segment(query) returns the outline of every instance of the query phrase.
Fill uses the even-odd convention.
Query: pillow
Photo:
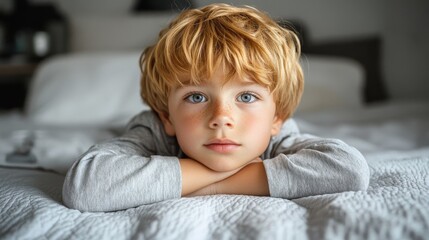
[[[305,84],[303,95],[299,106],[296,112],[306,112],[318,110],[344,108],[353,108],[363,106],[363,95],[362,95],[365,73],[363,68],[360,64],[353,60],[345,58],[316,56],[312,55],[304,55],[301,62],[304,74]]]
[[[31,82],[25,110],[29,118],[41,123],[75,125],[120,125],[124,124],[134,115],[143,110],[150,108],[142,103],[139,93],[139,83],[140,77],[139,60],[140,52],[111,52],[109,53],[78,53],[54,57],[49,59],[40,66]]]
[[[303,50],[304,53],[308,54],[324,56],[332,56],[348,58],[352,59],[360,63],[365,70],[365,76],[363,90],[364,101],[368,104],[387,100],[389,96],[383,80],[383,77],[381,71],[381,55],[382,39],[377,36],[366,37],[346,40],[327,40],[321,43],[308,43]]]

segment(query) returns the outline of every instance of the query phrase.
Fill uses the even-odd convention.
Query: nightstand
[[[16,109],[23,110],[25,104],[25,100],[30,80],[38,66],[38,63],[14,63],[0,62],[0,110],[7,110]]]

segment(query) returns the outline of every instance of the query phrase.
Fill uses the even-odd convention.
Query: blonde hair
[[[183,84],[181,76],[189,76],[192,84],[197,84],[211,77],[215,70],[222,65],[227,71],[227,77],[226,81],[236,76],[240,77],[247,76],[261,85],[265,86],[272,92],[276,107],[276,115],[284,120],[291,116],[300,101],[303,89],[303,75],[299,60],[300,56],[300,41],[292,30],[281,27],[267,15],[252,7],[236,7],[225,4],[213,4],[202,8],[183,11],[169,26],[161,31],[157,43],[145,49],[141,56],[140,61],[142,74],[141,79],[141,97],[156,113],[168,113],[168,97],[171,89],[179,84]]]

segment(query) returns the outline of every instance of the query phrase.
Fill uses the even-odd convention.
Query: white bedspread
[[[315,114],[297,117],[298,122],[303,131],[325,136],[338,137],[359,148],[367,158],[371,171],[371,182],[367,191],[323,195],[291,200],[266,197],[223,195],[187,198],[166,201],[117,212],[103,213],[84,213],[66,208],[61,201],[61,190],[64,177],[60,174],[48,171],[12,168],[0,168],[0,238],[11,239],[266,239],[429,239],[429,109],[424,105],[418,107],[414,105],[380,106],[358,111]]]

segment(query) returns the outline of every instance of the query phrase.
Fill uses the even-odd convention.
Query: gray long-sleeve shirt
[[[114,211],[134,207],[145,204],[181,197],[182,179],[179,158],[185,157],[180,148],[175,138],[167,135],[160,120],[153,112],[147,111],[139,114],[131,120],[124,135],[93,146],[75,162],[68,172],[63,186],[63,200],[66,206],[83,211]],[[313,195],[349,191],[365,190],[369,183],[369,169],[366,161],[359,151],[340,140],[334,139],[325,139],[300,133],[294,120],[290,119],[283,124],[280,133],[271,140],[267,149],[261,157],[267,174],[270,196],[289,199]]]

